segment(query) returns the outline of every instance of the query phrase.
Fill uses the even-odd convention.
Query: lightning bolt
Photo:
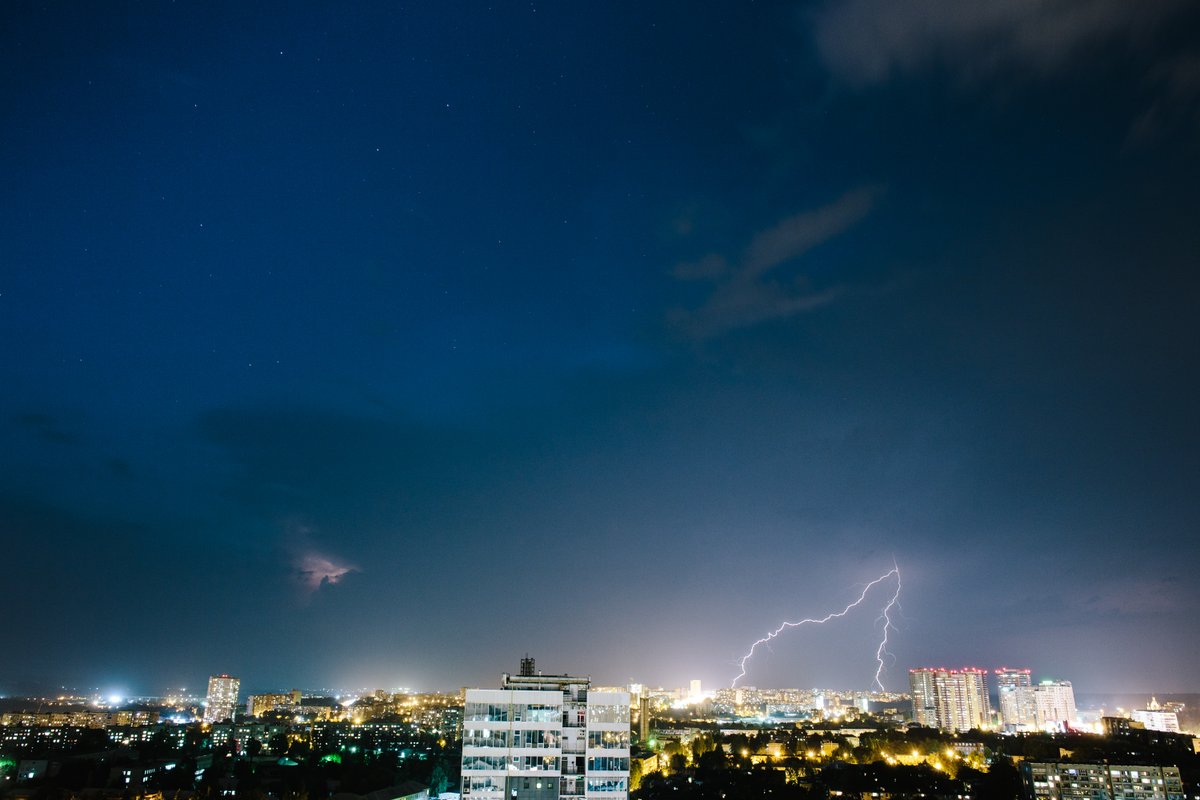
[[[886,691],[881,679],[885,668],[884,656],[892,656],[887,649],[889,639],[889,631],[895,629],[890,616],[891,610],[898,606],[902,583],[898,566],[894,562],[893,572],[896,578],[896,584],[894,593],[883,609],[879,618],[883,621],[881,641],[876,651],[877,669],[874,678],[874,682],[881,692]]]
[[[894,565],[892,569],[865,585],[859,596],[840,611],[831,613],[821,618],[807,618],[797,621],[786,621],[773,631],[753,643],[748,651],[738,662],[740,672],[732,681],[731,688],[735,687],[740,680],[745,677],[747,670],[746,664],[753,657],[759,645],[766,645],[787,630],[809,624],[822,624],[844,616],[863,602],[872,588],[894,576],[896,580],[896,590],[884,608],[881,617],[884,621],[883,638],[876,652],[878,666],[875,676],[875,681],[882,690],[881,676],[884,669],[884,656],[889,654],[887,648],[889,631],[894,629],[889,614],[898,603],[901,585],[899,567]]]

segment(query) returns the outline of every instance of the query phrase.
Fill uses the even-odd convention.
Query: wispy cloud
[[[1077,598],[1072,605],[1087,613],[1107,613],[1132,615],[1165,613],[1179,610],[1190,603],[1190,598],[1180,596],[1185,588],[1176,577],[1145,577],[1131,576],[1106,580],[1095,592]]]
[[[1183,0],[1157,0],[1148,4],[1122,0],[990,0],[986,2],[963,2],[959,0],[839,0],[825,3],[812,17],[814,41],[825,65],[836,77],[855,85],[878,84],[899,73],[910,72],[936,63],[950,67],[966,80],[1017,67],[1042,75],[1068,64],[1084,47],[1117,39],[1134,45],[1143,40],[1158,26],[1189,5]]]
[[[1136,145],[1151,142],[1167,131],[1178,125],[1200,128],[1200,51],[1180,53],[1163,60],[1151,69],[1146,81],[1153,98],[1149,106],[1131,125],[1128,138],[1130,144]]]
[[[862,220],[872,209],[878,195],[878,189],[864,188],[849,192],[829,205],[795,214],[754,235],[739,259],[732,266],[723,255],[712,253],[696,261],[677,265],[672,273],[679,280],[715,282],[715,287],[704,303],[693,309],[677,309],[670,313],[670,323],[690,338],[707,339],[729,331],[805,312],[828,304],[841,292],[839,287],[813,289],[804,275],[793,275],[790,280],[777,273],[778,268],[802,256],[814,247],[838,235]]]

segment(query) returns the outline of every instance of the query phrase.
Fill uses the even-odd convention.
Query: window
[[[464,721],[476,721],[505,722],[509,721],[510,709],[509,705],[502,705],[486,703],[471,702],[466,704],[464,711]]]
[[[500,747],[505,748],[509,746],[509,732],[505,730],[498,730],[474,728],[468,728],[464,730],[463,741],[464,746]]]
[[[472,776],[466,779],[465,785],[468,790],[473,792],[478,791],[489,791],[494,792],[503,791],[504,779],[499,777],[485,776]]]
[[[588,735],[588,748],[622,749],[628,748],[630,744],[630,733],[628,729],[616,731],[607,731],[589,730]]]
[[[545,722],[558,723],[562,711],[561,706],[536,703],[513,705],[513,721]]]
[[[593,705],[588,707],[588,720],[592,723],[629,723],[629,706],[622,704],[615,704],[613,705]]]
[[[625,778],[589,778],[587,781],[587,791],[592,792],[623,792],[627,791],[627,782]]]
[[[555,748],[560,746],[559,734],[555,731],[535,729],[531,730],[513,730],[512,747]]]
[[[559,761],[558,757],[552,756],[512,756],[511,769],[522,771],[552,771],[557,772],[559,768]]]

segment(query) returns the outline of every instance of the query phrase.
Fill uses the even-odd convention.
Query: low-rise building
[[[1128,765],[1023,761],[1019,766],[1027,800],[1185,800],[1178,766]]]

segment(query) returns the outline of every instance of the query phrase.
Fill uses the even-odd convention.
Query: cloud
[[[776,226],[755,235],[745,254],[742,271],[749,277],[756,277],[785,261],[798,257],[813,247],[842,232],[861,220],[872,208],[878,191],[871,189],[860,189],[847,193],[833,203],[817,210],[798,213],[780,222]]]
[[[680,263],[673,270],[674,277],[680,280],[710,280],[718,278],[727,271],[728,265],[724,257],[714,253],[708,255],[697,261]]]
[[[1129,144],[1145,144],[1151,142],[1181,123],[1193,127],[1200,127],[1200,52],[1184,52],[1162,60],[1152,69],[1147,77],[1147,83],[1153,96],[1151,104],[1131,125],[1128,137]]]
[[[677,265],[672,273],[679,280],[711,280],[717,284],[705,302],[695,309],[676,309],[668,316],[671,325],[691,338],[706,339],[737,329],[809,311],[832,302],[841,291],[839,287],[813,289],[804,275],[798,275],[787,281],[771,275],[777,268],[802,256],[814,247],[847,230],[865,217],[873,207],[879,192],[872,187],[850,191],[828,206],[798,213],[754,235],[734,268],[719,254],[710,254],[697,261]]]
[[[360,571],[357,566],[337,556],[331,555],[324,548],[314,545],[315,529],[295,518],[284,524],[284,536],[285,550],[291,553],[293,575],[305,599],[309,598],[324,587],[336,585],[351,573]]]
[[[1086,47],[1119,39],[1136,45],[1164,21],[1189,5],[1183,0],[1158,0],[1149,4],[1123,0],[991,0],[987,2],[963,2],[959,0],[840,0],[826,3],[812,17],[813,33],[818,53],[829,71],[845,82],[859,86],[884,82],[896,73],[911,72],[939,62],[951,67],[966,79],[1020,67],[1043,75],[1062,67]]]
[[[1138,615],[1175,612],[1189,605],[1191,601],[1186,596],[1179,580],[1173,577],[1123,577],[1107,579],[1095,592],[1078,599],[1073,605],[1088,614],[1103,613]]]
[[[344,562],[339,559],[313,551],[297,554],[295,561],[296,574],[305,591],[311,594],[316,592],[324,586],[338,584],[347,574],[360,571],[354,565]]]

